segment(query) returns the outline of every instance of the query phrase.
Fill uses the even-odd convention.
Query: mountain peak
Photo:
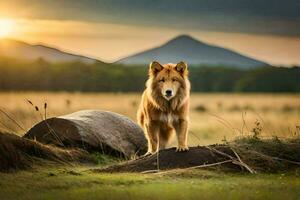
[[[67,62],[80,61],[86,63],[93,63],[98,60],[91,58],[66,52],[63,51],[55,48],[39,44],[35,45],[29,44],[22,41],[20,41],[12,39],[0,39],[0,56],[10,57],[15,58],[19,58],[27,60],[36,60],[40,58],[42,58],[50,62]]]
[[[176,41],[185,40],[195,40],[193,37],[187,34],[181,34],[183,35],[179,35],[172,39],[171,40],[171,41],[175,41],[178,40]]]
[[[181,45],[194,44],[192,43],[197,44],[204,44],[204,43],[196,39],[191,36],[186,34],[181,34],[183,35],[179,35],[172,39],[167,42],[166,45],[170,44]]]
[[[243,55],[225,48],[220,47],[207,44],[198,40],[194,38],[189,35],[184,34],[176,37],[170,40],[158,47],[141,52],[120,60],[118,62],[123,64],[136,65],[145,65],[151,61],[156,60],[162,63],[177,62],[183,60],[192,65],[199,66],[203,65],[210,66],[227,66],[241,68],[250,68],[264,66],[268,64]]]

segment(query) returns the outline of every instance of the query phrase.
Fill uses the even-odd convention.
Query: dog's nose
[[[172,96],[172,90],[166,90],[165,94],[166,92],[166,96],[168,96],[168,97]]]

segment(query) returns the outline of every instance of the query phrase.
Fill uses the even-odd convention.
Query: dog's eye
[[[164,78],[159,81],[161,82],[165,82],[165,79]]]
[[[173,83],[174,82],[178,80],[175,78],[172,79]]]

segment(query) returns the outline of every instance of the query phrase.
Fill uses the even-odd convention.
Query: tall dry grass
[[[197,94],[191,94],[190,132],[189,141],[189,145],[203,145],[229,140],[235,137],[244,135],[255,132],[255,128],[259,130],[260,137],[270,137],[274,136],[283,137],[291,137],[296,134],[300,134],[300,95],[296,94]],[[2,92],[0,95],[0,108],[16,121],[14,122],[2,113],[0,113],[0,129],[16,133],[20,135],[24,134],[25,130],[29,129],[43,118],[44,114],[36,112],[34,108],[27,100],[29,100],[42,110],[46,101],[48,106],[47,111],[47,117],[52,117],[66,114],[84,109],[99,109],[113,111],[127,116],[134,120],[139,103],[141,94],[95,93],[37,92]],[[16,125],[17,121],[20,126]]]

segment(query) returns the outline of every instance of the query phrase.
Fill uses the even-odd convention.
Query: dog
[[[186,151],[189,149],[187,143],[188,135],[189,113],[190,87],[190,83],[188,77],[188,65],[184,62],[180,62],[176,64],[169,63],[162,65],[158,61],[153,61],[149,67],[149,77],[146,83],[146,88],[143,93],[140,105],[137,114],[137,120],[139,124],[143,129],[148,142],[148,150],[145,155],[153,154],[160,150],[165,148],[174,132],[176,132],[178,144],[176,150],[177,151]]]

